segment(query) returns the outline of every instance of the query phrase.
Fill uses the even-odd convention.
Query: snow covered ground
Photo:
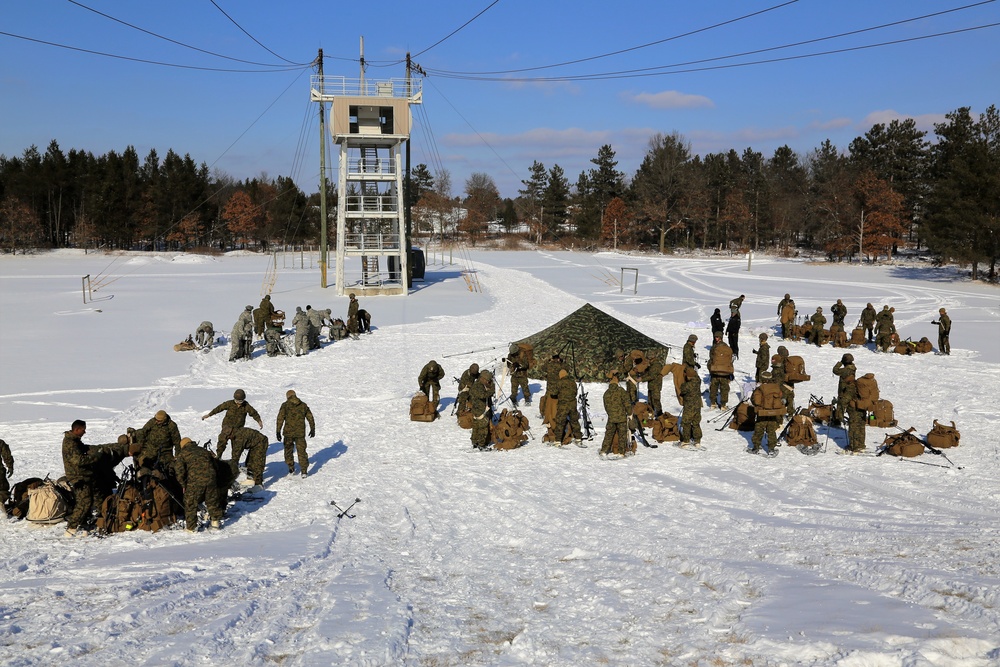
[[[373,317],[374,334],[331,344],[303,358],[266,358],[259,346],[251,363],[228,363],[228,345],[204,354],[171,350],[205,318],[226,332],[246,304],[258,305],[269,262],[265,256],[51,254],[0,258],[0,432],[17,458],[15,479],[61,473],[60,437],[74,418],[88,420],[87,443],[104,443],[166,408],[188,438],[215,439],[221,421],[199,417],[242,386],[273,437],[275,414],[289,387],[311,406],[317,421],[309,479],[287,477],[279,443],[270,444],[263,502],[235,504],[221,532],[122,533],[105,539],[63,537],[63,530],[10,521],[0,525],[0,663],[5,665],[232,664],[333,665],[840,665],[847,666],[1000,665],[1000,462],[998,430],[1000,296],[994,288],[966,283],[955,271],[910,265],[866,267],[755,258],[749,272],[746,259],[643,257],[606,254],[473,251],[465,263],[428,266],[427,280],[407,298],[360,298]],[[932,321],[943,304],[954,320],[953,355],[898,356],[853,349],[859,372],[874,372],[901,425],[926,433],[934,419],[957,422],[963,444],[947,454],[961,470],[928,453],[916,460],[833,455],[846,434],[833,429],[826,453],[809,458],[785,447],[775,460],[745,455],[749,435],[705,423],[705,453],[665,446],[614,463],[598,460],[599,438],[586,449],[546,447],[536,410],[529,410],[535,440],[513,452],[471,453],[467,432],[449,418],[455,383],[444,384],[443,419],[429,424],[408,421],[408,407],[419,369],[433,357],[454,377],[471,364],[496,365],[508,342],[536,332],[589,302],[662,342],[678,346],[693,331],[705,356],[710,312],[745,293],[739,372],[752,374],[756,334],[774,328],[776,303],[787,290],[805,313],[843,298],[852,325],[866,302],[893,305],[902,336],[937,338]],[[348,302],[319,287],[317,271],[280,268],[272,299],[290,315],[306,303],[345,316]],[[838,350],[787,343],[813,376],[796,397],[835,395]],[[616,285],[620,267],[639,268],[638,294]],[[84,305],[79,279],[88,273],[106,284]],[[603,429],[602,386],[588,385],[596,426]],[[483,292],[470,292],[460,270],[472,265]],[[331,500],[344,507],[359,497],[355,519],[339,518]],[[880,443],[886,430],[868,428],[869,449]]]

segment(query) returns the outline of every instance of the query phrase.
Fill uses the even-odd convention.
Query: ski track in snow
[[[252,362],[228,363],[229,344],[193,356],[186,371],[134,389],[139,398],[113,417],[91,416],[87,443],[105,442],[166,406],[186,437],[215,439],[221,418],[199,419],[237,386],[245,387],[270,436],[285,390],[294,388],[316,413],[317,437],[310,440],[311,477],[287,477],[279,443],[270,443],[262,502],[236,502],[222,531],[192,536],[176,530],[79,540],[65,540],[61,530],[8,522],[0,573],[0,662],[10,666],[60,664],[505,665],[661,664],[666,665],[988,665],[1000,662],[1000,498],[993,404],[999,384],[996,364],[977,362],[971,350],[956,349],[953,357],[880,355],[855,349],[860,372],[876,371],[883,396],[892,398],[900,424],[926,432],[932,418],[959,420],[963,447],[947,452],[964,470],[920,466],[889,459],[832,456],[845,433],[832,429],[826,454],[808,458],[785,446],[776,460],[745,456],[749,436],[705,422],[720,413],[703,410],[706,452],[690,454],[665,445],[619,462],[598,461],[599,433],[587,449],[546,447],[536,407],[526,408],[535,439],[513,452],[474,453],[450,414],[457,376],[473,361],[498,370],[507,344],[554,322],[589,300],[663,342],[682,341],[692,330],[679,322],[702,320],[741,291],[747,296],[744,346],[737,373],[752,373],[751,334],[774,325],[773,308],[790,279],[767,275],[768,260],[756,259],[751,279],[742,261],[637,259],[564,253],[520,254],[557,272],[575,271],[582,295],[502,264],[510,256],[483,253],[475,264],[486,295],[450,294],[455,299],[477,299],[478,313],[381,324],[373,335],[331,344],[302,358],[267,358],[258,346]],[[817,288],[824,311],[840,292],[885,296],[913,323],[942,304],[975,303],[979,296],[957,289],[794,278],[793,293]],[[34,463],[19,458],[18,475],[62,471],[57,444],[66,425],[34,422],[11,423],[4,418],[7,441],[47,443]],[[420,367],[432,357],[445,367],[440,421],[409,422],[407,410]],[[843,352],[789,343],[792,353],[805,356],[814,381],[799,386],[798,401],[835,394],[836,378],[828,372]],[[610,261],[643,266],[636,297],[599,285]],[[603,426],[602,385],[588,385],[595,426]],[[345,508],[357,496],[356,519],[338,518],[330,499]],[[867,429],[869,449],[894,429]],[[663,407],[677,414],[677,405],[665,391]]]

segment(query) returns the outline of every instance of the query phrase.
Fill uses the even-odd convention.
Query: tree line
[[[631,176],[617,169],[616,151],[604,144],[573,185],[560,165],[533,161],[517,197],[502,199],[491,175],[475,172],[465,181],[463,195],[453,195],[449,172],[433,173],[422,163],[405,180],[406,203],[413,207],[413,234],[476,242],[499,227],[507,234],[521,233],[533,241],[596,248],[712,249],[733,251],[820,252],[834,260],[889,258],[901,247],[927,249],[942,260],[971,265],[974,279],[985,266],[989,280],[995,280],[1000,244],[1000,113],[992,106],[976,117],[967,106],[949,113],[930,136],[909,119],[877,124],[842,150],[828,140],[802,157],[785,144],[768,157],[750,148],[697,156],[680,133],[654,134],[639,166]],[[162,161],[154,149],[141,161],[133,147],[99,156],[80,150],[62,151],[54,140],[42,155],[34,145],[17,158],[0,155],[0,246],[6,250],[30,247],[92,247],[156,249],[266,247],[274,243],[317,243],[320,230],[317,194],[305,195],[290,178],[262,176],[240,182],[170,150]],[[328,192],[330,216],[336,216],[336,193]]]
[[[834,260],[890,258],[901,246],[928,250],[943,260],[971,265],[973,278],[978,280],[981,265],[987,267],[989,280],[996,280],[996,263],[1000,250],[1000,115],[994,105],[976,118],[966,106],[946,115],[944,123],[935,124],[932,138],[910,119],[877,124],[842,151],[828,140],[802,157],[785,144],[768,157],[751,148],[694,156],[688,142],[678,133],[653,135],[639,168],[630,177],[618,170],[614,148],[604,144],[572,187],[562,167],[534,161],[515,199],[502,199],[491,176],[475,172],[465,183],[464,197],[452,197],[448,173],[432,174],[424,164],[413,169],[410,195],[415,207],[414,220],[416,232],[468,237],[474,244],[496,222],[508,231],[525,230],[538,242],[559,242],[593,248],[655,248],[662,253],[675,248],[769,251],[787,254],[802,250],[822,253]],[[458,205],[464,209],[461,216],[452,213]]]
[[[301,243],[318,238],[319,216],[312,201],[318,194],[308,198],[290,178],[260,176],[240,182],[222,173],[210,174],[207,166],[169,150],[163,159],[152,149],[142,161],[131,145],[120,153],[112,151],[100,156],[76,148],[65,153],[53,139],[43,154],[33,145],[16,157],[0,156],[0,246],[5,250],[45,247],[90,247],[157,250],[209,247],[222,250],[250,246],[265,248],[272,242]]]

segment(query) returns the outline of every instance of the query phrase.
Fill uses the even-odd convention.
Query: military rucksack
[[[898,457],[915,457],[924,453],[924,444],[913,433],[914,429],[911,427],[908,431],[886,435],[882,447],[883,452]]]
[[[32,523],[43,524],[51,524],[58,523],[64,519],[68,511],[72,495],[70,491],[47,477],[40,485],[27,491],[29,501],[26,519]]]
[[[410,409],[410,417],[411,421],[426,422],[432,422],[438,417],[437,408],[437,404],[429,400],[426,394],[418,390],[411,400]]]
[[[520,364],[523,368],[523,370],[529,370],[535,368],[533,352],[533,345],[529,343],[518,343],[517,345],[519,350]]]
[[[918,342],[914,344],[914,352],[924,354],[929,353],[933,350],[933,346],[927,337],[922,337]]]
[[[45,481],[41,478],[32,477],[21,481],[15,484],[12,489],[7,503],[5,508],[9,516],[19,519],[25,518],[29,509],[29,500],[28,491],[41,485]]]
[[[850,338],[850,345],[864,345],[867,341],[864,328],[862,327],[857,327],[852,330]]]
[[[767,417],[779,416],[785,414],[787,409],[784,403],[782,393],[778,384],[771,382],[762,384],[755,388],[751,395],[751,402],[757,415]]]
[[[888,428],[896,426],[897,422],[894,418],[894,413],[893,404],[889,401],[885,399],[878,399],[875,404],[869,416],[869,426],[881,428]]]
[[[713,346],[710,356],[710,362],[708,368],[710,374],[718,376],[728,376],[734,374],[733,357],[733,350],[723,342]]]
[[[633,415],[638,419],[640,424],[644,427],[652,426],[654,419],[654,413],[651,407],[647,402],[639,401],[633,407]]]
[[[789,423],[785,436],[787,443],[792,446],[796,446],[801,445],[810,446],[818,444],[818,439],[813,426],[813,422],[811,418],[804,414],[795,414]]]
[[[959,446],[960,434],[956,427],[954,420],[949,427],[940,423],[935,419],[933,422],[933,428],[927,435],[927,443],[931,446],[940,449],[955,447]]]
[[[680,440],[679,421],[678,417],[667,412],[663,412],[653,421],[652,428],[652,436],[658,442],[675,442]]]
[[[863,410],[872,410],[879,398],[879,389],[874,374],[868,373],[856,379],[858,397],[854,402],[854,407]]]
[[[518,410],[509,411],[506,407],[501,413],[497,422],[492,425],[492,433],[494,444],[494,449],[507,450],[516,448],[527,442],[528,438],[526,434],[529,427],[528,419]]]
[[[845,348],[850,345],[850,341],[846,332],[841,326],[835,330],[832,330],[831,342],[834,347],[841,348]]]
[[[812,419],[814,423],[825,424],[829,424],[834,415],[834,406],[820,403],[821,402],[810,401],[808,408],[807,413]]]
[[[785,361],[785,381],[790,384],[801,382],[809,381],[811,376],[805,372],[805,362],[801,356],[788,356]]]
[[[753,431],[756,418],[756,412],[752,404],[746,401],[742,401],[736,406],[733,418],[729,424],[730,428],[740,431]]]

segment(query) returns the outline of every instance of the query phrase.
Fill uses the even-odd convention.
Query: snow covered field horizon
[[[309,479],[287,477],[279,442],[270,443],[263,502],[234,504],[222,531],[192,535],[176,530],[73,540],[54,529],[6,521],[0,581],[0,662],[6,665],[106,664],[467,665],[1000,665],[1000,487],[996,400],[1000,390],[1000,296],[996,287],[968,282],[953,268],[906,263],[858,266],[756,257],[749,272],[746,259],[472,249],[459,264],[433,264],[408,297],[359,298],[373,316],[373,335],[329,344],[303,358],[267,358],[258,345],[252,362],[228,363],[228,344],[204,354],[171,349],[206,319],[226,333],[245,305],[259,303],[269,263],[264,255],[87,254],[69,250],[0,258],[0,432],[17,458],[14,479],[61,474],[60,437],[74,418],[88,421],[87,444],[104,443],[163,409],[197,442],[217,437],[220,422],[199,417],[242,387],[263,417],[268,438],[285,391],[293,388],[317,416]],[[758,332],[774,332],[777,301],[791,292],[802,314],[843,299],[852,325],[866,302],[893,305],[901,337],[936,339],[936,311],[945,306],[953,319],[952,356],[876,354],[866,347],[853,349],[859,372],[874,372],[901,425],[926,434],[934,420],[958,423],[963,443],[947,455],[960,469],[930,454],[914,459],[834,456],[847,434],[832,428],[826,453],[809,458],[785,447],[776,459],[746,456],[749,435],[705,423],[719,412],[703,411],[706,452],[687,452],[665,445],[613,463],[596,457],[604,420],[601,384],[587,385],[598,435],[587,449],[547,447],[536,409],[527,410],[535,438],[514,452],[470,453],[469,435],[449,416],[457,377],[470,363],[496,367],[508,344],[547,327],[588,302],[670,347],[675,360],[688,333],[699,334],[698,352],[707,357],[709,314],[745,293],[737,379],[751,373]],[[318,271],[279,266],[271,300],[290,315],[307,303],[345,317],[348,301],[318,287]],[[446,368],[441,420],[428,424],[409,421],[407,411],[420,368],[432,357]],[[796,391],[798,404],[837,392],[831,369],[844,351],[788,342],[813,377]],[[82,303],[80,280],[87,273],[105,281],[92,303]],[[616,284],[621,266],[639,269],[637,294]],[[357,499],[357,519],[338,518],[332,506]],[[868,428],[870,451],[892,429]],[[470,291],[462,269],[474,269],[481,292]],[[664,408],[677,414],[676,400],[664,393]]]

